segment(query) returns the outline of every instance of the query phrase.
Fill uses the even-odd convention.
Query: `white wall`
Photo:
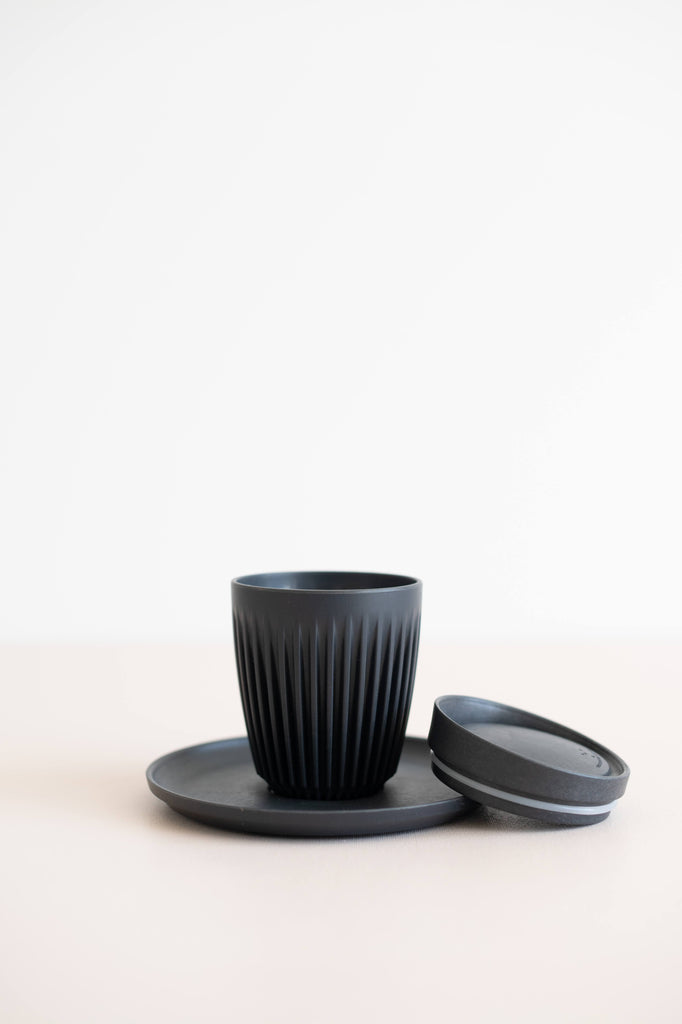
[[[1,320],[0,437],[0,634],[7,640],[229,637],[229,578],[238,573],[282,568],[356,568],[417,573],[425,580],[425,633],[469,637],[681,633],[682,577],[680,454],[682,357],[682,7],[677,3],[371,2],[160,2],[3,0],[0,32]]]

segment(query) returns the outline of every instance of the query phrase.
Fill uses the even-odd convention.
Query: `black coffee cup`
[[[339,572],[294,572],[242,576],[232,581],[233,620],[238,676],[249,741],[256,771],[279,796],[316,799],[350,799],[374,794],[397,771],[413,690],[420,630],[422,583],[414,577],[371,573]]]

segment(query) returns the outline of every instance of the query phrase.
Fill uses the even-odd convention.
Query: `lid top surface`
[[[579,776],[599,778],[619,776],[629,777],[629,769],[623,760],[612,751],[586,736],[554,721],[509,705],[482,698],[459,695],[448,695],[436,699],[434,707],[444,722],[453,727],[451,734],[454,742],[457,731],[462,729],[472,736],[476,736],[482,750],[489,745],[490,749],[503,750],[528,763]]]
[[[611,765],[607,759],[588,746],[539,729],[501,723],[486,722],[469,724],[468,728],[470,732],[496,745],[519,755],[550,767],[582,774],[603,776],[611,774]]]

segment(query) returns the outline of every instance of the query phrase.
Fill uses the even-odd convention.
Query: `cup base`
[[[291,799],[331,802],[340,801],[350,801],[374,796],[383,789],[384,783],[364,787],[331,791],[325,791],[310,789],[305,790],[280,788],[266,782],[269,792],[276,796]]]

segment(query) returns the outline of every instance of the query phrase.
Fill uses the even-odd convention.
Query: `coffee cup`
[[[232,581],[233,626],[240,692],[255,769],[275,793],[284,797],[327,800],[360,798],[375,793],[397,772],[413,690],[419,641],[422,583],[412,576],[353,572],[289,572],[240,576]]]

